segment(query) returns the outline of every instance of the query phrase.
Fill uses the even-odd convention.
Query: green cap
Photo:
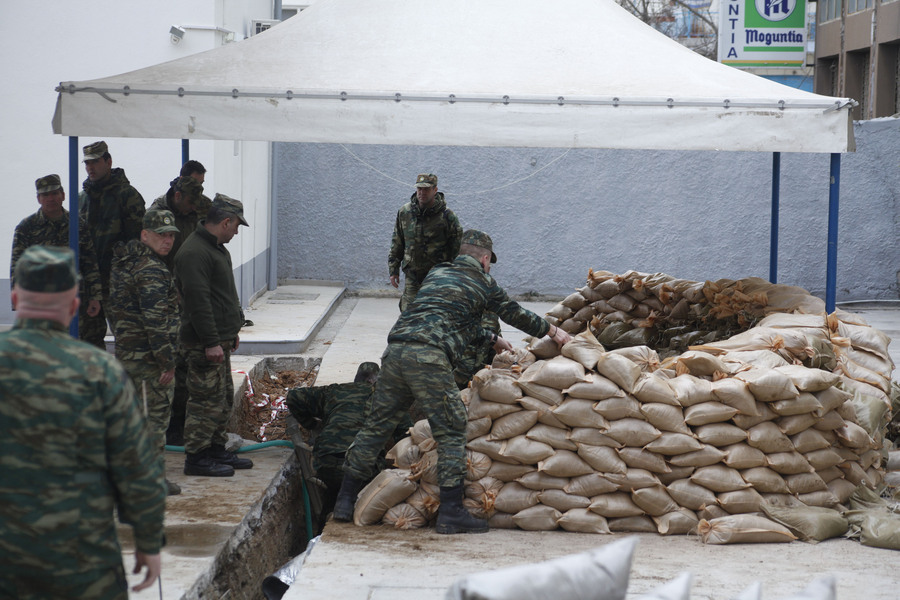
[[[50,174],[35,180],[36,190],[38,194],[45,194],[62,188],[60,176],[56,174]]]
[[[174,183],[174,190],[181,193],[195,209],[199,209],[203,208],[202,198],[204,198],[203,193],[203,185],[197,180],[190,176],[179,176]],[[209,205],[207,203],[205,207],[208,212]]]
[[[83,147],[84,156],[83,158],[83,162],[101,158],[108,152],[108,147],[105,141],[99,141]]]
[[[56,293],[70,290],[78,284],[78,276],[75,264],[75,255],[73,251],[66,247],[45,246],[35,245],[26,249],[17,262],[14,271],[15,285],[24,290],[42,293]]]
[[[467,244],[483,248],[491,251],[491,263],[497,263],[497,258],[492,249],[492,241],[489,235],[479,230],[470,229],[465,231],[464,230],[461,240],[461,244]]]
[[[243,207],[242,203],[223,194],[217,193],[212,202],[212,207],[228,212],[233,213],[239,219],[242,224],[249,227],[249,225],[243,215]]]
[[[418,174],[415,186],[418,188],[427,188],[437,186],[438,180],[437,176],[433,174]]]
[[[158,234],[168,233],[169,232],[176,233],[180,230],[175,226],[175,219],[173,213],[168,210],[151,210],[146,212],[143,218],[143,229],[152,231]]]

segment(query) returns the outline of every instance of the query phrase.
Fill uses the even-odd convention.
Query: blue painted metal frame
[[[778,245],[779,227],[780,189],[781,152],[774,152],[772,165],[772,201],[771,214],[770,237],[770,252],[769,281],[772,283],[777,283]]]
[[[78,136],[69,136],[69,182],[68,187],[69,191],[69,246],[75,253],[76,265],[79,265],[79,192],[80,188],[78,179],[79,175],[78,160]],[[69,330],[71,335],[77,339],[79,334],[78,314],[76,313],[70,324]]]
[[[841,154],[832,152],[830,163],[829,207],[828,222],[828,234],[826,276],[826,310],[829,314],[835,310],[836,296],[836,273],[838,230],[840,171]]]

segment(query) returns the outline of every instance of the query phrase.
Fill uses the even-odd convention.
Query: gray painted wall
[[[465,228],[480,228],[491,234],[499,260],[491,273],[512,294],[562,295],[584,284],[589,267],[621,273],[631,269],[694,280],[769,276],[772,154],[756,153],[379,146],[281,143],[275,145],[280,177],[277,183],[277,270],[279,278],[337,280],[357,291],[388,290],[387,257],[396,210],[412,195],[415,175],[424,171],[438,174],[440,189]],[[837,300],[895,299],[900,296],[898,238],[900,178],[900,118],[856,123],[857,152],[842,155]],[[830,154],[782,154],[778,282],[801,286],[824,298],[825,287]]]

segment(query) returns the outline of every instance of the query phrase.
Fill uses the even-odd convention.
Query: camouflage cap
[[[359,365],[354,381],[357,382],[363,381],[368,377],[373,376],[377,377],[380,371],[380,368],[378,364],[374,362],[364,362]]]
[[[197,180],[190,176],[179,176],[173,183],[174,190],[181,193],[195,209],[200,209],[202,206],[201,198],[203,197],[203,185]],[[208,210],[208,204],[205,209]]]
[[[479,230],[470,229],[463,232],[461,240],[461,244],[467,244],[483,248],[491,251],[491,263],[497,263],[497,258],[492,249],[492,241],[489,235]]]
[[[171,232],[176,233],[180,231],[175,225],[175,219],[173,213],[168,210],[149,210],[144,214],[142,228],[160,234]]]
[[[51,174],[40,178],[35,181],[36,190],[38,194],[43,194],[62,189],[60,176],[56,174]]]
[[[75,264],[75,255],[73,251],[66,247],[45,246],[35,245],[26,249],[16,263],[14,273],[15,285],[24,290],[43,293],[56,293],[70,290],[78,284],[78,276]]]
[[[243,215],[243,207],[242,203],[223,194],[217,193],[212,202],[212,207],[235,214],[242,224],[249,227],[249,225]]]
[[[108,152],[108,147],[105,141],[99,141],[83,147],[84,156],[83,158],[83,162],[101,158]]]
[[[437,186],[438,180],[437,176],[433,174],[418,174],[415,186],[418,188],[427,188]]]

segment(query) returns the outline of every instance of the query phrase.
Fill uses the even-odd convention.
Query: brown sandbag
[[[585,508],[573,508],[563,513],[556,523],[565,531],[582,533],[611,534],[606,518]]]
[[[507,482],[513,481],[522,476],[530,472],[536,472],[535,465],[521,465],[494,461],[487,475],[502,481]]]
[[[571,341],[563,346],[561,350],[562,355],[583,365],[585,369],[590,370],[594,368],[601,354],[605,352],[604,348],[592,333],[588,327],[584,331],[573,337]]]
[[[563,489],[568,493],[581,496],[592,497],[598,495],[612,492],[618,490],[618,486],[610,481],[600,473],[592,473],[586,475],[570,478],[569,482]]]
[[[601,473],[619,473],[624,474],[628,467],[624,460],[620,457],[614,448],[601,446],[594,446],[587,444],[577,444],[577,450],[578,456],[594,470]]]
[[[789,494],[790,490],[783,477],[774,471],[766,467],[756,467],[740,471],[742,478],[755,489],[762,493]]]
[[[727,423],[710,423],[712,424],[702,425],[694,428],[694,432],[702,443],[719,447],[723,447],[742,442],[747,441],[748,437],[748,432],[738,426]]]
[[[761,508],[769,518],[785,526],[802,541],[813,543],[844,535],[849,527],[849,521],[836,510],[819,507],[780,507],[764,503]]]
[[[414,444],[411,437],[407,437],[402,439],[389,450],[385,455],[385,459],[393,462],[394,466],[401,469],[408,469],[421,458],[422,453],[418,445]]]
[[[659,430],[683,434],[692,435],[691,429],[686,425],[682,408],[679,406],[656,402],[650,402],[641,404],[641,411],[643,418]]]
[[[493,422],[490,417],[480,417],[482,418],[472,419],[467,422],[466,435],[467,441],[486,435],[490,432]]]
[[[715,464],[722,461],[726,457],[725,453],[714,446],[705,444],[701,449],[694,451],[669,457],[669,462],[673,465],[681,467],[703,467]]]
[[[440,490],[439,486],[420,482],[416,489],[411,495],[406,498],[405,502],[414,508],[429,521],[435,517],[440,504],[439,494]]]
[[[610,398],[598,401],[593,406],[593,410],[608,420],[615,420],[625,418],[633,418],[644,419],[643,415],[641,411],[642,404],[636,400],[633,396],[627,395],[626,396]]]
[[[629,468],[643,469],[655,473],[666,473],[671,472],[671,468],[667,465],[664,457],[651,451],[640,448],[627,446],[616,451]]]
[[[644,375],[636,383],[634,387],[633,394],[638,400],[644,403],[659,403],[676,406],[680,406],[675,391],[669,384],[668,380],[656,375]]]
[[[717,518],[709,521],[701,520],[698,525],[698,531],[704,544],[754,543],[775,543],[788,542],[798,539],[786,527],[767,518],[753,515],[743,514]]]
[[[539,502],[544,505],[552,507],[563,513],[574,508],[582,508],[586,509],[591,505],[591,500],[587,497],[569,494],[562,490],[558,489],[548,489],[539,493]]]
[[[617,485],[618,489],[630,492],[640,488],[649,487],[662,484],[657,475],[646,470],[633,468],[627,470],[626,474],[612,473],[608,473],[604,474],[605,478]]]
[[[598,429],[605,433],[605,429],[609,426],[609,421],[597,412],[593,410],[594,402],[589,400],[585,400],[576,398],[568,398],[552,410],[553,415],[564,424],[571,427],[590,427]]]
[[[526,438],[545,443],[551,446],[555,449],[564,449],[574,451],[578,450],[576,443],[568,439],[569,430],[551,426],[542,423],[538,423],[525,433]]]
[[[562,392],[570,397],[592,400],[602,400],[614,397],[624,397],[626,393],[613,382],[600,374],[590,372],[586,373],[587,381],[579,382],[564,389]]]
[[[785,400],[779,400],[770,403],[770,408],[777,414],[781,416],[786,416],[813,413],[822,408],[816,396],[808,392],[800,392],[797,397],[792,398]]]
[[[643,420],[626,418],[614,421],[608,423],[607,427],[600,429],[603,434],[625,445],[636,446],[643,446],[647,444],[661,436],[661,432],[650,424]]]
[[[699,426],[713,423],[726,422],[739,412],[737,409],[723,403],[712,401],[692,405],[684,409],[685,422],[691,426]]]
[[[622,492],[614,492],[600,495],[591,498],[590,510],[608,519],[618,517],[637,516],[645,514],[643,510],[633,502],[630,494]]]
[[[658,533],[658,529],[656,523],[649,517],[645,515],[607,519],[608,525],[611,532],[653,533]]]
[[[680,507],[677,502],[673,499],[664,486],[661,485],[638,489],[632,492],[632,499],[634,503],[646,513],[652,516],[660,516],[678,510]]]
[[[494,419],[488,439],[496,441],[499,440],[504,440],[527,433],[537,422],[539,415],[538,411],[530,411],[522,410]]]
[[[575,453],[568,450],[556,450],[552,455],[542,460],[537,462],[538,471],[544,473],[557,477],[573,477],[588,474],[594,471],[593,467],[586,462]]]
[[[612,381],[628,393],[633,393],[635,385],[642,375],[640,369],[634,362],[623,356],[607,352],[599,357],[595,368],[599,373]]]
[[[659,535],[681,535],[693,533],[695,532],[699,523],[699,517],[692,511],[685,508],[678,508],[678,509],[660,516],[654,516],[652,520],[656,523]]]
[[[467,470],[466,479],[470,481],[477,481],[487,476],[493,463],[490,457],[485,454],[470,449],[466,449],[466,458]]]
[[[714,395],[717,400],[737,410],[739,414],[751,416],[758,416],[758,412],[756,406],[756,399],[750,391],[747,383],[739,379],[730,377],[717,380],[712,382],[712,390]]]
[[[513,515],[512,519],[516,527],[528,531],[551,531],[557,529],[557,524],[562,515],[559,511],[552,507],[539,504],[522,510]]]
[[[526,488],[538,491],[550,489],[562,489],[566,487],[570,480],[568,477],[557,477],[535,470],[524,474],[515,480]]]
[[[900,515],[876,510],[863,510],[861,511],[849,511],[846,515],[850,524],[860,530],[860,541],[863,545],[888,549],[900,550]]]
[[[564,356],[558,356],[547,360],[539,360],[522,372],[518,380],[519,385],[526,383],[535,384],[560,389],[570,387],[576,383],[589,381],[585,373],[585,367],[580,363]]]
[[[538,422],[553,427],[567,429],[567,426],[554,416],[552,412],[553,407],[545,402],[529,396],[524,396],[519,399],[519,404],[526,410],[533,410],[538,412]]]
[[[772,453],[793,451],[793,445],[788,437],[772,422],[767,421],[751,427],[747,432],[748,436],[748,444],[766,453]]]
[[[741,476],[740,472],[722,465],[711,465],[698,468],[690,478],[692,482],[707,488],[715,492],[726,492],[746,488],[751,486]]]
[[[644,446],[644,449],[665,456],[672,456],[700,450],[704,445],[691,435],[666,431],[663,431],[660,437]],[[667,472],[671,472],[670,468]]]
[[[730,514],[737,514],[758,512],[764,500],[758,491],[753,488],[724,492],[717,494],[717,502],[724,510]]]
[[[494,508],[501,512],[515,514],[538,503],[538,491],[528,489],[516,482],[508,482],[499,491],[494,501]]]
[[[715,399],[710,381],[688,374],[681,374],[667,381],[674,391],[677,402],[682,406],[686,407],[705,402],[711,401]]]
[[[377,524],[381,521],[388,509],[402,502],[416,490],[416,483],[410,480],[410,470],[390,469],[381,472],[368,484],[361,491],[355,505],[354,514],[354,523],[359,526]]]
[[[514,404],[522,395],[522,389],[516,384],[517,379],[509,370],[492,368],[490,369],[482,369],[475,374],[472,381],[472,385],[477,391],[480,398],[484,400],[506,404]]]
[[[511,459],[521,464],[536,464],[540,461],[550,457],[554,454],[555,450],[547,444],[527,439],[524,435],[520,435],[501,442],[500,456]]]
[[[406,503],[401,503],[387,510],[381,522],[396,528],[404,530],[420,528],[424,527],[427,523],[427,518],[411,505]]]
[[[736,443],[720,449],[727,454],[724,460],[726,466],[739,470],[760,467],[765,467],[767,464],[765,453],[758,449],[753,447],[746,443]]]

